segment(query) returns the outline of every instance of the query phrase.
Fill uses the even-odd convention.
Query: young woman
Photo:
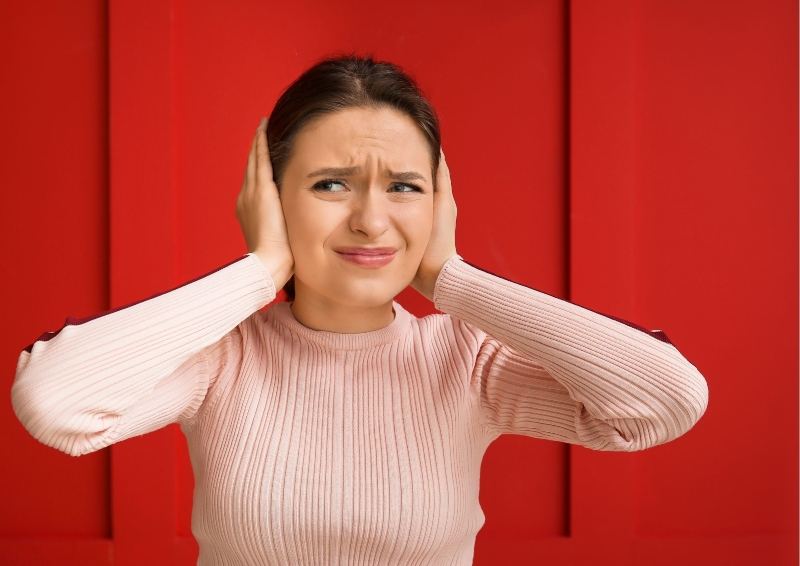
[[[456,207],[435,113],[412,80],[395,65],[354,56],[322,60],[298,78],[279,98],[267,124],[263,119],[255,133],[236,210],[249,252],[171,291],[83,320],[69,320],[59,331],[45,333],[21,353],[11,394],[15,414],[34,438],[75,457],[177,422],[186,436],[196,479],[192,526],[200,551],[200,564],[471,564],[475,537],[485,521],[478,498],[480,464],[486,448],[501,434],[518,434],[608,451],[638,451],[674,440],[691,429],[706,411],[709,393],[705,379],[661,331],[650,331],[503,278],[467,262],[455,248]],[[443,312],[418,319],[393,300],[409,284]],[[290,300],[272,304],[280,287]]]

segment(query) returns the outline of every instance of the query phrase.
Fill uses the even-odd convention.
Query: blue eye
[[[326,179],[313,184],[313,190],[320,192],[342,192],[340,191],[334,191],[326,190],[326,185],[336,184],[345,185],[342,181],[334,179]],[[413,190],[409,191],[398,191],[401,192],[424,192],[419,186],[411,184],[403,183],[395,183],[394,186],[408,187]]]

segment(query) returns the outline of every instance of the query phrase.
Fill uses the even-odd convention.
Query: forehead
[[[295,138],[294,148],[298,158],[304,167],[312,167],[318,165],[352,165],[362,158],[376,152],[382,159],[423,167],[430,164],[430,152],[426,138],[412,118],[397,110],[384,107],[380,108],[349,108],[317,117],[302,128]]]

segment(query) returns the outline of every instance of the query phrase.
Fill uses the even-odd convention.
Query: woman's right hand
[[[286,224],[278,189],[273,179],[273,173],[268,150],[266,134],[267,119],[262,117],[252,142],[241,190],[236,201],[236,214],[245,238],[249,251],[255,254],[267,267],[273,278],[276,290],[280,290],[294,273],[294,259],[289,245]]]

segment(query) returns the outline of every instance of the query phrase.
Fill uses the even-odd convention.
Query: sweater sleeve
[[[661,330],[648,330],[619,318],[605,315],[517,283],[480,268],[455,255],[446,262],[437,278],[433,302],[438,310],[453,316],[478,340],[478,351],[471,377],[480,395],[479,405],[486,429],[494,436],[507,433],[565,442],[603,451],[638,451],[671,441],[690,430],[707,409],[709,391],[704,376],[678,350]]]
[[[12,407],[17,418],[28,432],[41,443],[73,456],[84,455],[125,439],[147,433],[194,416],[224,364],[221,360],[241,342],[239,324],[275,298],[276,290],[270,272],[256,255],[249,253],[219,268],[170,290],[122,307],[83,319],[68,318],[57,332],[46,332],[20,353],[11,392]]]

